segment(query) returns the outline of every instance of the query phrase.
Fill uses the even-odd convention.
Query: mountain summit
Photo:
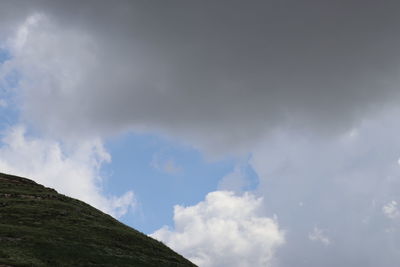
[[[0,266],[139,266],[171,267],[196,266],[163,244],[121,223],[115,219],[83,202],[57,193],[54,189],[47,188],[28,179],[0,173]]]

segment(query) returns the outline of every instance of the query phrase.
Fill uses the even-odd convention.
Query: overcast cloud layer
[[[26,117],[40,123],[46,129],[63,135],[106,134],[127,129],[158,131],[181,137],[197,146],[216,152],[244,149],[275,129],[284,127],[307,128],[330,134],[347,129],[384,105],[398,104],[398,89],[399,57],[397,51],[400,44],[400,37],[398,33],[400,4],[395,1],[313,1],[253,1],[245,5],[237,1],[221,2],[208,1],[204,2],[171,1],[164,3],[157,2],[105,1],[28,1],[16,14],[31,14],[28,19],[21,15],[17,32],[7,45],[15,57],[8,63],[9,68],[18,68],[23,79],[20,87]],[[1,7],[3,13],[16,6],[4,2]],[[48,99],[48,105],[43,109],[42,99]]]

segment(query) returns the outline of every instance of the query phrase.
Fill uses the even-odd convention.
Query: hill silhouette
[[[151,266],[163,267],[174,266],[196,266],[163,244],[121,223],[115,219],[83,202],[57,193],[54,189],[47,188],[28,179],[0,173],[0,266],[136,266],[140,267]]]

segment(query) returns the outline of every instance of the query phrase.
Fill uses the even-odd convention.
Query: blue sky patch
[[[231,172],[234,166],[234,160],[225,160],[217,162],[208,162],[200,152],[153,135],[143,135],[129,134],[108,142],[105,147],[112,156],[112,162],[102,167],[102,173],[107,177],[104,186],[106,193],[119,195],[128,190],[134,190],[140,206],[136,212],[127,214],[122,221],[146,233],[151,233],[165,224],[172,226],[173,206],[178,204],[186,206],[195,204],[202,200],[207,193],[216,190],[220,179],[227,174]],[[161,154],[162,160],[172,160],[182,169],[180,173],[173,174],[161,171],[153,166],[154,158]]]

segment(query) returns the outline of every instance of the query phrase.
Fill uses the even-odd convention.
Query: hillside
[[[98,210],[83,202],[58,194],[55,190],[45,187],[27,179],[0,173],[0,266],[141,266],[196,266],[161,243],[119,222],[110,216]]]

